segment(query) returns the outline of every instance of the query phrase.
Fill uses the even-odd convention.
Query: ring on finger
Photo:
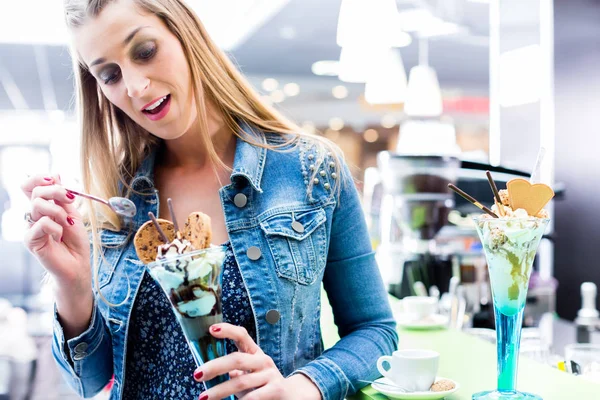
[[[31,212],[27,212],[24,214],[24,218],[27,223],[31,226],[37,221],[35,221],[32,219]]]

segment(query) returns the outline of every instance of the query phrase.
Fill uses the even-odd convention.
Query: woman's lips
[[[165,100],[155,109],[151,112],[145,110],[141,112],[148,117],[151,121],[157,121],[165,117],[168,113],[170,109],[171,95],[169,94]]]

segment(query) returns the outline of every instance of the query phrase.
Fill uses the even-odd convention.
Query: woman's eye
[[[149,59],[155,54],[156,48],[153,46],[144,46],[138,53],[137,58],[140,59],[145,60]]]
[[[108,72],[104,74],[104,73],[100,76],[106,85],[108,85],[117,81],[119,80],[120,74],[119,70],[112,70]]]

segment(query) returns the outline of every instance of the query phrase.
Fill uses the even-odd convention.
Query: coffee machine
[[[412,285],[418,281],[423,282],[427,288],[435,284],[441,292],[447,291],[450,279],[453,274],[453,260],[452,253],[439,246],[436,240],[436,235],[447,223],[449,214],[455,205],[453,192],[448,188],[448,184],[456,183],[461,163],[458,158],[450,156],[422,155],[408,155],[384,151],[378,154],[379,181],[378,185],[379,209],[377,224],[379,229],[379,244],[377,250],[378,262],[390,293],[399,298],[414,294]]]

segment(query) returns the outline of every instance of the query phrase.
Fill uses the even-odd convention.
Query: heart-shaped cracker
[[[158,253],[158,246],[165,244],[152,220],[149,220],[139,228],[134,238],[134,244],[137,255],[141,261],[147,264],[155,261]],[[174,240],[175,236],[175,231],[173,223],[164,219],[157,219],[158,223],[170,242]]]
[[[210,247],[212,239],[211,220],[209,216],[200,212],[194,212],[189,215],[185,225],[183,234],[184,238],[191,242],[193,247],[198,250]]]
[[[519,179],[513,179],[506,183],[510,199],[510,205],[513,210],[520,208],[525,209],[530,216],[536,216],[554,196],[554,191],[548,185],[539,183],[531,185],[526,179],[517,178]]]

